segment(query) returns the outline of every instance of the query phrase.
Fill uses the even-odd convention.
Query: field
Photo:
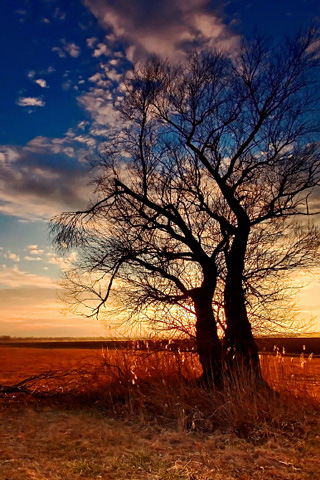
[[[13,345],[0,347],[0,385],[16,385],[28,377],[28,382],[12,392],[3,393],[0,400],[0,480],[78,480],[83,479],[212,480],[320,480],[320,420],[319,415],[320,393],[320,359],[304,353],[298,356],[261,354],[261,365],[265,377],[278,394],[271,391],[255,392],[249,378],[241,384],[233,384],[223,392],[207,392],[194,381],[201,371],[196,355],[192,352],[143,350],[88,348],[57,348]]]
[[[31,376],[37,375],[43,372],[65,372],[77,369],[99,370],[107,364],[118,365],[130,383],[135,375],[145,378],[146,374],[143,370],[149,361],[151,369],[157,368],[161,372],[169,370],[182,372],[185,377],[190,378],[201,375],[201,368],[195,354],[191,352],[183,352],[167,350],[161,351],[151,348],[146,350],[139,345],[135,350],[122,348],[117,348],[112,344],[110,349],[99,343],[98,349],[94,342],[80,342],[82,348],[78,348],[78,342],[70,343],[27,343],[0,345],[0,384],[7,384],[11,385]],[[279,391],[283,390],[290,391],[296,395],[307,395],[320,401],[320,356],[307,352],[312,348],[308,344],[300,354],[282,354],[284,347],[279,348],[275,354],[269,354],[264,352],[259,356],[264,377],[272,387]],[[319,346],[319,339],[313,339],[315,344]],[[299,344],[302,348],[304,340],[300,340]],[[283,341],[278,341],[278,345],[283,345]]]

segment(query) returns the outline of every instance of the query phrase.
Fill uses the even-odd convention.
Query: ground
[[[318,418],[314,417],[314,427],[305,435],[293,436],[289,431],[285,433],[265,432],[264,436],[250,440],[241,438],[233,433],[224,433],[217,431],[212,434],[188,432],[178,424],[172,428],[166,428],[156,423],[152,424],[138,418],[132,420],[108,417],[95,408],[76,408],[51,405],[7,405],[0,404],[0,480],[73,480],[88,479],[119,480],[210,480],[320,480],[320,439]]]

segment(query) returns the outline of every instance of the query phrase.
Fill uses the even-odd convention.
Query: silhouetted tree
[[[317,33],[311,30],[284,44],[274,47],[261,39],[244,42],[236,52],[195,52],[178,66],[155,59],[134,70],[126,82],[126,95],[120,107],[123,123],[117,132],[111,132],[96,164],[96,198],[86,211],[62,214],[54,220],[55,244],[61,247],[76,247],[80,254],[70,281],[72,292],[81,303],[87,293],[98,299],[93,308],[96,315],[109,298],[113,290],[127,294],[128,309],[151,311],[156,305],[177,306],[195,313],[196,340],[205,380],[211,379],[216,385],[220,384],[224,350],[229,367],[240,360],[255,371],[260,379],[258,353],[247,311],[249,293],[262,296],[262,279],[299,266],[309,266],[319,242],[317,230],[309,224],[301,225],[299,234],[290,228],[292,217],[314,214],[309,195],[319,183],[320,159],[316,135],[318,126],[313,117],[313,110],[317,103],[314,81],[319,56]],[[218,320],[214,310],[217,285],[221,281],[223,288],[223,301],[225,328],[223,345],[218,335]],[[290,231],[289,236],[282,233],[282,239],[293,237],[285,252],[278,248],[281,237],[279,228]],[[91,274],[92,282],[88,283],[76,275],[80,271]],[[259,257],[259,235],[268,255]],[[270,235],[262,234],[266,228]]]

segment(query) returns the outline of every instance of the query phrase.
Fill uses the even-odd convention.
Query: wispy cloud
[[[80,47],[73,42],[67,42],[63,39],[61,39],[60,43],[61,42],[62,46],[55,46],[51,49],[52,51],[57,53],[60,58],[64,58],[68,55],[74,58],[78,58],[81,52],[81,51]]]
[[[45,106],[45,102],[42,97],[20,97],[17,101],[17,105],[18,105],[22,107],[43,107]]]
[[[72,57],[75,58],[79,57],[81,51],[79,46],[78,46],[73,42],[69,42],[71,43],[65,43],[63,47],[66,52]]]
[[[3,268],[0,272],[0,284],[10,288],[15,288],[25,286],[29,287],[50,288],[57,287],[56,283],[51,279],[49,277],[38,275],[20,270],[18,266],[15,266],[11,268]]]
[[[56,46],[51,49],[52,51],[57,53],[60,58],[65,58],[67,56],[63,49],[60,47],[59,47]]]

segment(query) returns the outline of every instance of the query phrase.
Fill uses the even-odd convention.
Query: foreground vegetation
[[[196,355],[190,352],[131,350],[90,352],[90,356],[81,350],[13,349],[0,350],[2,367],[11,365],[10,380],[3,372],[0,379],[0,439],[1,475],[9,480],[80,479],[146,479],[225,480],[242,479],[316,480],[320,469],[319,452],[320,443],[319,386],[319,359],[303,358],[292,359],[282,356],[262,356],[261,365],[265,377],[278,391],[267,388],[256,389],[250,377],[242,372],[241,379],[226,378],[224,389],[209,390],[197,382],[202,370]],[[14,356],[20,352],[16,368],[24,364],[24,372],[14,373]]]
[[[270,480],[316,480],[320,465],[318,456],[319,448],[319,439],[315,425],[299,437],[291,431],[269,435],[262,441],[256,442],[241,438],[230,432],[223,432],[218,430],[211,434],[192,432],[187,433],[183,428],[165,428],[155,422],[151,424],[141,420],[111,418],[99,413],[97,409],[81,409],[41,406],[0,408],[0,436],[1,478],[13,480],[76,480],[85,479],[124,480],[128,479],[165,480]]]

